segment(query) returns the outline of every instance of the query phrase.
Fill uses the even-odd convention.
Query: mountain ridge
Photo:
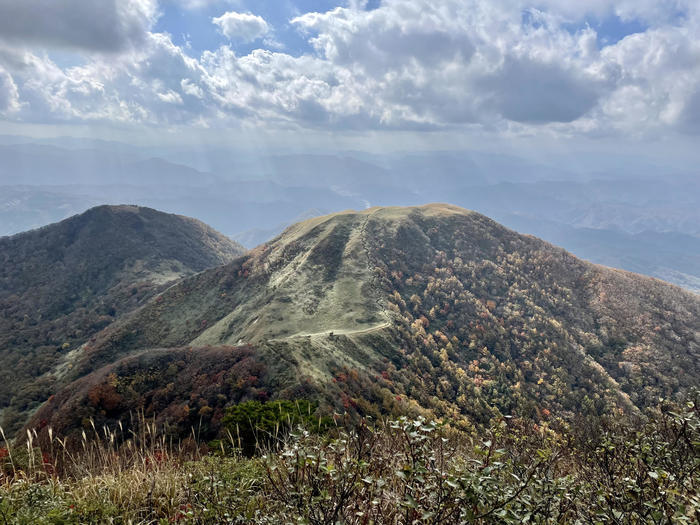
[[[45,227],[0,239],[0,356],[3,366],[0,375],[0,405],[4,428],[14,430],[18,421],[52,393],[55,380],[51,372],[57,361],[115,319],[139,306],[156,293],[182,277],[225,263],[244,253],[242,247],[195,219],[162,213],[152,209],[126,205],[95,207],[84,213]]]
[[[130,410],[152,408],[144,399],[167,398],[167,386],[151,375],[149,388],[143,391],[141,374],[123,363],[146,358],[154,350],[168,356],[168,348],[206,349],[248,347],[265,370],[251,383],[241,382],[241,398],[310,396],[319,399],[325,414],[349,412],[359,415],[426,413],[468,425],[483,423],[498,415],[518,414],[537,419],[553,412],[566,419],[618,410],[632,414],[654,404],[659,397],[673,397],[698,383],[700,299],[689,292],[654,279],[594,265],[534,237],[521,235],[482,215],[448,204],[406,208],[395,207],[343,212],[303,221],[233,262],[181,280],[133,312],[109,326],[81,347],[74,369],[65,379],[84,377],[107,366],[115,374],[109,382]],[[199,395],[187,402],[189,416],[175,422],[181,427],[196,423],[197,414],[222,414],[227,407],[226,394]],[[34,420],[64,431],[79,425],[74,415],[60,410],[58,401],[45,405]],[[100,404],[85,403],[80,419],[96,418],[99,424],[113,422],[117,414],[100,415]],[[217,370],[208,375],[212,392],[222,392]],[[70,386],[55,399],[71,398]],[[214,435],[219,423],[205,418]],[[185,400],[172,398],[175,407]]]

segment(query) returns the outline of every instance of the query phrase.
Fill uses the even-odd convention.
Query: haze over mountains
[[[151,210],[130,207],[100,208],[45,229],[3,240],[12,245],[13,260],[24,257],[33,271],[20,280],[4,277],[3,290],[15,291],[2,311],[9,342],[4,343],[3,370],[17,369],[5,398],[4,418],[17,428],[40,402],[49,399],[32,417],[30,426],[63,434],[79,433],[91,419],[101,428],[140,410],[179,436],[198,428],[203,438],[216,437],[227,407],[240,401],[301,398],[319,401],[322,414],[382,415],[417,414],[448,418],[465,428],[513,413],[537,419],[551,413],[567,421],[582,414],[634,413],[656,403],[659,397],[679,396],[700,381],[700,297],[655,279],[593,265],[534,237],[518,234],[482,215],[449,204],[409,208],[393,207],[343,212],[299,222],[272,241],[232,260],[241,251],[201,224]],[[47,272],[64,276],[74,294],[58,288],[52,296],[78,302],[52,317],[34,291]],[[85,268],[68,264],[71,240],[77,225],[91,262]],[[143,250],[137,261],[125,265],[151,271],[120,273],[121,261],[134,250],[134,243]],[[172,277],[176,265],[183,274],[217,264],[212,268],[158,288]],[[88,271],[106,260],[112,272]],[[100,287],[88,276],[102,276],[96,282],[119,283]],[[169,252],[179,246],[190,246],[189,251]],[[26,305],[24,313],[9,305]],[[97,323],[84,323],[99,313]]]
[[[474,151],[371,154],[357,151],[325,154],[294,154],[264,155],[223,150],[149,149],[118,143],[78,139],[30,139],[5,135],[0,140],[3,162],[0,166],[0,235],[8,235],[56,221],[99,204],[133,203],[199,218],[250,248],[270,239],[297,220],[345,209],[359,209],[376,205],[416,205],[431,201],[444,201],[479,211],[521,232],[530,233],[571,250],[575,255],[599,263],[651,275],[699,292],[700,285],[700,183],[693,172],[659,167],[646,159],[612,155],[594,162],[582,155],[563,160],[555,156],[535,161],[513,155],[500,155]]]

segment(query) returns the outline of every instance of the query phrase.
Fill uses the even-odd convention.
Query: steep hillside
[[[134,309],[175,280],[230,261],[244,252],[243,248],[197,220],[133,206],[102,206],[44,228],[0,239],[0,410],[4,427],[11,430],[22,421],[23,416],[44,401],[53,390],[55,377],[49,373],[62,356],[79,347],[93,335],[125,313]]]
[[[445,204],[413,208],[376,208],[359,212],[345,212],[302,222],[236,261],[183,280],[153,299],[144,307],[107,328],[70,357],[78,366],[60,369],[66,380],[98,371],[57,396],[41,410],[32,423],[67,430],[94,416],[98,423],[113,422],[120,414],[103,406],[98,395],[89,403],[89,389],[111,388],[119,399],[132,399],[127,408],[154,409],[131,395],[136,385],[144,398],[171,390],[177,382],[151,373],[147,390],[133,363],[148,358],[152,348],[207,348],[224,345],[245,346],[264,366],[251,383],[239,382],[240,389],[263,383],[233,400],[220,393],[225,367],[207,377],[212,389],[180,400],[189,422],[196,418],[216,432],[214,416],[236,399],[278,397],[319,397],[322,410],[377,415],[381,413],[430,412],[464,425],[479,424],[498,414],[516,414],[538,419],[622,411],[630,414],[699,383],[700,297],[660,281],[590,264],[536,238],[520,235],[479,214]],[[60,405],[69,397],[73,407],[83,398],[81,420]]]

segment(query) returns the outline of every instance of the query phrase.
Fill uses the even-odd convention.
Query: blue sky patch
[[[600,48],[616,44],[617,42],[630,35],[646,31],[650,26],[639,19],[624,20],[616,16],[611,16],[601,20],[597,19],[593,17],[589,17],[579,23],[573,24],[564,24],[564,28],[569,32],[574,33],[587,27],[591,27],[596,31],[597,35],[598,44]]]
[[[211,20],[214,16],[218,16],[224,12],[221,8],[209,8],[198,10],[182,10],[171,4],[167,4],[161,9],[162,14],[155,27],[155,32],[165,32],[171,34],[173,42],[177,45],[185,47],[188,42],[191,47],[187,46],[191,54],[199,56],[205,50],[215,49],[228,42],[226,38],[218,32]]]
[[[306,38],[299,34],[298,30],[290,24],[290,20],[307,12],[326,12],[347,3],[336,0],[281,0],[274,2],[247,1],[234,6],[223,3],[195,10],[182,9],[171,3],[162,6],[162,14],[155,27],[155,32],[166,32],[172,35],[173,42],[177,45],[186,46],[192,56],[199,56],[203,51],[216,49],[222,45],[230,45],[240,57],[258,48],[266,48],[283,51],[288,54],[298,56],[313,51]],[[271,33],[264,39],[249,43],[231,42],[218,31],[212,19],[232,10],[261,16],[271,26]],[[371,0],[366,9],[372,9],[379,6],[381,0]],[[269,45],[276,41],[281,46]]]
[[[613,45],[629,35],[643,32],[649,29],[647,25],[638,20],[632,20],[624,21],[615,15],[597,23],[593,21],[589,21],[590,26],[594,28],[598,35],[598,41],[601,48],[609,45]]]

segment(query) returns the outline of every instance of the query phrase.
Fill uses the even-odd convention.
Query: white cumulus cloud
[[[169,3],[178,5],[183,8],[189,10],[195,10],[204,8],[210,6],[214,6],[222,4],[237,4],[241,0],[162,0],[166,3]]]
[[[218,17],[212,19],[213,23],[218,26],[222,34],[231,40],[245,43],[254,41],[264,36],[270,31],[270,27],[262,17],[247,13],[240,13],[233,11],[229,11]]]
[[[20,107],[19,98],[19,93],[16,85],[11,75],[0,66],[0,115],[9,114],[17,111]]]
[[[153,2],[142,0],[104,1],[124,17],[120,5],[142,6],[138,46],[133,38],[107,39],[112,45],[83,43],[86,49],[122,49],[119,54],[86,53],[83,65],[61,68],[43,52],[29,47],[60,38],[65,46],[78,46],[77,38],[55,28],[53,36],[28,33],[16,41],[0,32],[0,109],[13,118],[35,122],[100,120],[144,124],[237,126],[243,123],[266,128],[298,128],[348,130],[430,130],[474,129],[505,134],[619,135],[678,132],[700,134],[700,7],[689,0],[593,0],[589,2],[558,2],[554,0],[383,0],[376,9],[365,11],[361,3],[320,13],[305,13],[290,21],[309,46],[307,52],[295,55],[264,48],[274,30],[261,16],[232,11],[212,20],[231,43],[195,56],[165,33],[153,33]],[[586,21],[591,17],[615,16],[639,21],[641,30],[606,46]],[[259,48],[241,57],[234,44],[258,41]],[[69,25],[66,13],[58,26]]]

